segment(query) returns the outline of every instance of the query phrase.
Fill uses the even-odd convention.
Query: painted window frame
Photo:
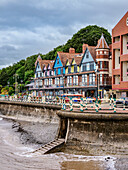
[[[70,86],[72,85],[72,76],[67,76],[67,85]]]
[[[92,86],[93,85],[94,87],[95,83],[95,75],[96,74],[92,73],[90,74],[89,75],[89,85]]]
[[[82,85],[87,86],[87,74],[83,74],[82,77]]]
[[[73,85],[78,85],[78,75],[74,75],[73,78]]]

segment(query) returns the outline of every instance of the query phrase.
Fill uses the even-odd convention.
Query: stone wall
[[[12,102],[4,101],[0,101],[0,114],[10,116],[16,116],[16,117],[24,115],[22,116],[29,116],[36,117],[40,118],[44,120],[45,123],[45,121],[52,122],[50,121],[58,123],[59,122],[59,118],[56,113],[58,109],[59,110],[62,108],[59,106],[49,105],[47,106],[42,104],[32,103],[26,103]]]
[[[90,154],[100,155],[109,154],[119,154],[124,155],[128,153],[128,121],[103,121],[97,120],[93,121],[77,120],[71,120],[70,118],[70,129],[69,131],[67,144],[67,148],[72,149],[78,150],[79,151],[83,151]]]

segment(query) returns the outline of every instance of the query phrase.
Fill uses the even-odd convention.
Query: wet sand
[[[128,163],[127,165],[128,160],[127,156],[121,157],[107,155],[103,156],[94,156],[78,155],[61,152],[51,154],[41,155],[39,152],[33,153],[30,152],[34,150],[48,142],[54,139],[57,133],[58,125],[54,123],[53,124],[49,123],[42,123],[31,121],[33,122],[20,121],[16,121],[8,120],[0,118],[0,169],[5,170],[26,170],[30,169],[31,170],[39,170],[37,169],[46,170],[109,170],[124,169],[122,170],[128,169]]]

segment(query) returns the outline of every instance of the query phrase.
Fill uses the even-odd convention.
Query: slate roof
[[[35,63],[35,68],[37,65],[37,63],[38,61],[42,71],[45,65],[47,69],[49,63],[51,68],[52,68],[54,63],[53,60],[42,60],[41,56],[39,55]]]
[[[103,35],[103,33],[101,37],[98,41],[98,43],[96,47],[97,48],[101,49],[105,48],[109,48],[109,47]]]
[[[79,58],[79,59],[77,59],[77,61],[81,59],[80,58],[79,55],[81,55],[81,53],[68,53],[62,52],[58,52],[58,54],[63,65],[64,67],[66,64],[67,60],[68,60],[70,64],[71,64],[71,63],[73,59],[74,58]]]

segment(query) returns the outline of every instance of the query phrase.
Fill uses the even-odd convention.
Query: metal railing
[[[34,103],[47,104],[61,105],[62,106],[62,110],[82,112],[88,111],[86,110],[93,112],[100,112],[105,111],[109,113],[110,112],[116,113],[117,112],[123,113],[126,112],[128,113],[128,98],[127,101],[124,97],[124,99],[117,99],[113,98],[107,99],[101,98],[103,99],[97,98],[99,99],[94,98],[72,97],[54,96],[50,96],[34,97],[26,96],[22,97],[12,96],[5,96],[5,97],[0,100],[2,100],[18,102]]]

